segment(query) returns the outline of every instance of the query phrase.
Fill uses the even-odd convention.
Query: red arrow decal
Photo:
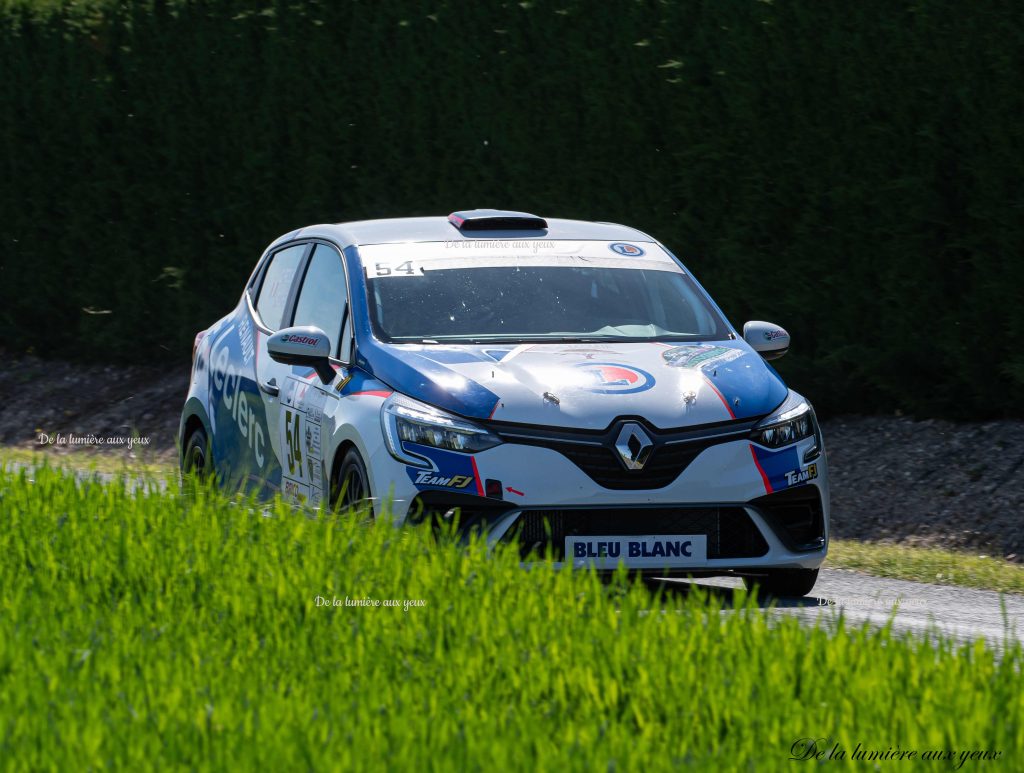
[[[523,492],[517,490],[509,486],[510,487],[506,487],[506,491],[515,494],[519,496],[525,496]]]

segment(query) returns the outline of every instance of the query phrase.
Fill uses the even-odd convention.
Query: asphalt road
[[[856,625],[865,622],[881,627],[892,618],[894,631],[922,637],[930,632],[939,632],[960,642],[968,642],[980,637],[985,639],[997,650],[1002,650],[1009,640],[1024,641],[1024,596],[877,577],[849,570],[823,569],[812,593],[801,599],[786,598],[774,600],[774,614],[796,616],[810,623],[833,625],[842,612],[848,625]],[[697,581],[699,585],[711,588],[735,588],[741,581],[724,578],[711,578]],[[893,616],[894,604],[898,599],[900,603]],[[686,581],[668,580],[674,584]]]

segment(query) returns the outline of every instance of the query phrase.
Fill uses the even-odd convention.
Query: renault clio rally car
[[[766,322],[747,322],[740,336],[681,262],[658,241],[636,229],[614,224],[542,218],[517,211],[475,210],[439,216],[309,226],[281,236],[265,250],[232,312],[195,337],[191,385],[179,424],[182,471],[216,475],[222,486],[343,507],[363,502],[401,522],[457,515],[463,528],[483,528],[492,542],[517,538],[523,552],[550,550],[560,565],[608,570],[622,562],[630,569],[662,576],[735,574],[771,593],[802,596],[812,589],[828,543],[829,497],[823,441],[811,404],[787,386],[767,361],[784,355],[791,339],[784,329]]]

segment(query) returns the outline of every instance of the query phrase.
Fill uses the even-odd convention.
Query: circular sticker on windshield
[[[609,245],[611,250],[621,255],[633,257],[643,256],[646,252],[641,248],[635,245],[628,243],[613,243]]]
[[[585,378],[581,388],[589,392],[599,394],[627,394],[645,391],[653,387],[655,383],[655,378],[645,371],[629,366],[612,363],[586,362],[575,366],[583,371]]]

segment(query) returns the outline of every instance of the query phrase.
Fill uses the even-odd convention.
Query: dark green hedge
[[[39,2],[0,0],[0,315],[7,351],[33,348],[38,354],[181,363],[193,335],[230,308],[261,249],[278,234],[307,223],[496,206],[561,216],[624,222],[651,231],[681,255],[738,325],[748,318],[773,319],[789,328],[796,344],[780,370],[824,410],[907,410],[923,415],[1024,415],[1024,258],[1024,12],[1018,2],[859,0],[853,3],[734,0],[596,3],[312,2]]]

